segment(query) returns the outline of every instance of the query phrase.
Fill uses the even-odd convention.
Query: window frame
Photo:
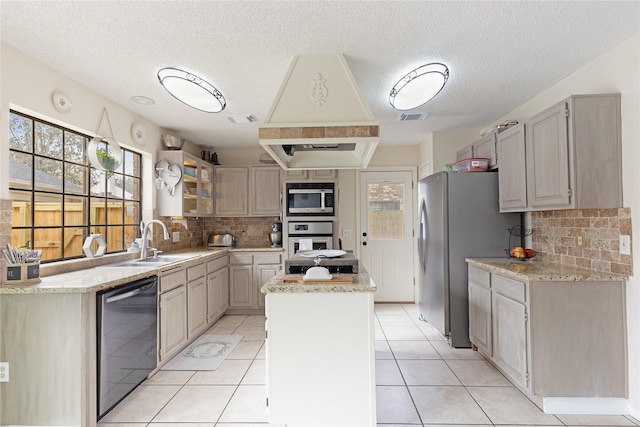
[[[92,233],[101,233],[107,242],[111,241],[111,247],[107,246],[107,253],[125,252],[129,243],[139,236],[139,225],[142,214],[142,154],[123,147],[123,162],[113,173],[98,170],[91,166],[86,153],[87,147],[92,137],[84,133],[10,108],[9,115],[9,193],[12,200],[12,243],[15,247],[14,236],[16,231],[27,231],[29,238],[17,243],[28,243],[24,246],[34,250],[38,232],[58,230],[58,238],[50,241],[58,243],[57,256],[42,259],[43,263],[85,258],[85,254],[75,246],[71,253],[65,253],[67,233],[72,233],[79,238],[81,229],[82,242]],[[47,153],[39,153],[37,147],[37,127],[43,125],[60,130],[62,138],[59,158]],[[38,160],[48,162],[60,162],[60,187],[47,189],[41,181],[37,183]],[[37,223],[37,209],[47,197],[58,198],[60,219],[54,224]],[[30,156],[30,182],[26,186],[16,185],[17,181],[11,171],[14,152],[21,156]],[[23,147],[12,147],[12,123],[13,115],[30,122],[30,138]],[[15,203],[22,200],[29,205],[30,210],[28,223],[21,225],[15,225]],[[69,158],[66,148],[69,140],[82,137],[82,151],[81,160]],[[68,223],[67,218],[68,213],[65,207],[78,202],[73,200],[80,200],[82,214],[79,222]],[[79,190],[68,185],[74,183],[67,180],[68,167],[79,168],[83,172]],[[92,212],[102,206],[104,221],[98,223],[92,219]],[[117,220],[109,214],[109,209],[115,209]],[[131,212],[132,222],[127,222],[128,212]],[[93,187],[98,186],[102,193],[96,193]],[[116,184],[119,179],[120,187]],[[25,197],[14,197],[20,195]]]

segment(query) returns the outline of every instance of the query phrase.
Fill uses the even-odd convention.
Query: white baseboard
[[[629,405],[629,415],[636,419],[640,421],[640,409]]]
[[[546,414],[578,414],[601,415],[630,415],[630,409],[629,400],[621,398],[575,398],[553,397],[545,397],[543,400],[543,409]]]

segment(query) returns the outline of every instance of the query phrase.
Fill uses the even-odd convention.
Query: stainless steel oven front
[[[296,253],[303,247],[309,248],[314,250],[327,249],[333,249],[333,221],[289,221],[287,225],[288,245],[288,257],[292,257]]]

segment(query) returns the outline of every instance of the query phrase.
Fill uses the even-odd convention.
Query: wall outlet
[[[352,229],[348,228],[343,228],[342,231],[342,236],[345,237],[351,237],[352,235]]]
[[[0,362],[0,382],[9,382],[9,362]]]
[[[175,243],[180,241],[180,232],[178,231],[176,231],[172,233],[172,242],[174,242]]]
[[[630,235],[620,235],[619,246],[619,250],[620,254],[625,255],[629,255],[631,254],[630,241]]]

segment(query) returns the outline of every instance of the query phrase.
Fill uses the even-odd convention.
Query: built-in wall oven
[[[331,182],[307,182],[303,183],[286,183],[286,210],[287,216],[335,216],[335,199],[334,195],[335,189],[335,184]]]
[[[102,417],[142,382],[157,366],[157,278],[153,276],[97,293],[96,309],[97,313],[97,379],[98,421]]]
[[[333,221],[289,221],[287,229],[288,233],[288,257],[291,257],[301,249],[310,249],[314,250],[327,249],[333,249]]]

